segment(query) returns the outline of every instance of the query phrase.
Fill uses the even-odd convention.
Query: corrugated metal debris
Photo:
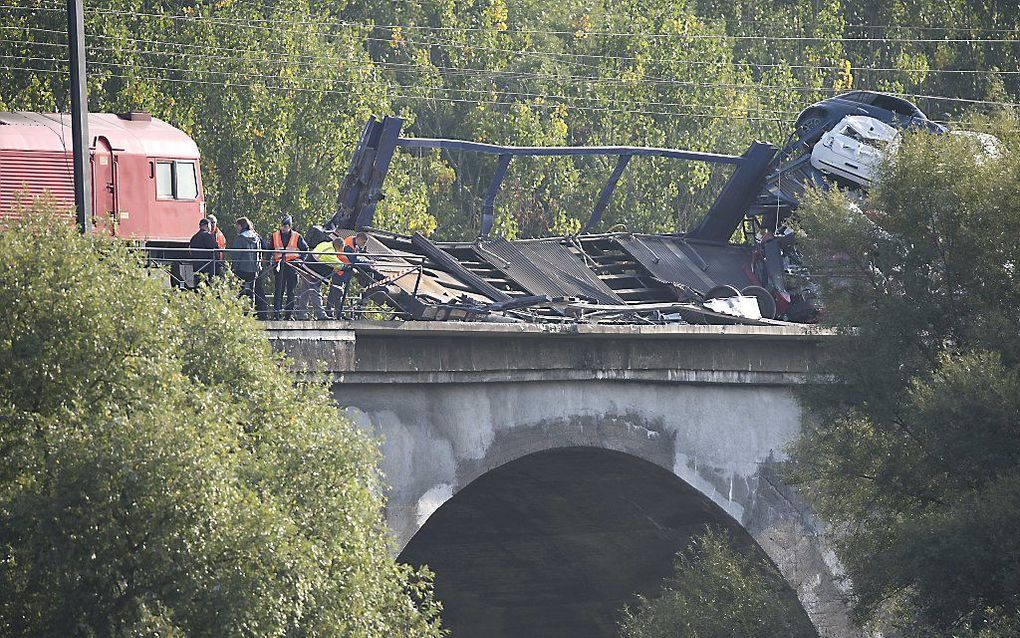
[[[509,241],[498,239],[472,242],[433,242],[423,238],[373,231],[368,252],[394,256],[359,265],[359,275],[368,298],[392,308],[402,318],[502,322],[550,322],[742,324],[768,325],[782,323],[748,311],[748,302],[757,308],[755,296],[735,294],[757,283],[751,267],[755,255],[752,247],[698,243],[677,235],[640,235],[617,233]],[[726,286],[723,297],[741,297],[732,303],[709,304],[710,292]]]

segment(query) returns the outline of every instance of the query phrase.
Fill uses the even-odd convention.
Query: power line
[[[888,30],[892,29],[903,30],[951,32],[955,31],[968,32],[987,32],[1020,34],[1019,28],[951,27],[938,27],[919,25],[887,25],[856,23],[843,23],[843,28],[849,29],[864,28]],[[704,16],[696,16],[699,21],[709,27],[723,28],[729,25],[742,26],[753,25],[766,27],[773,31],[777,28],[790,28],[790,23],[760,20],[742,20],[734,23],[722,18],[713,20]],[[599,31],[593,32],[584,32],[579,29],[558,31],[528,30],[521,29],[516,32],[541,34],[560,33],[572,35],[583,32],[587,35],[626,35],[675,37],[671,34],[639,33],[620,33]],[[233,0],[233,4],[241,4],[270,11],[281,11],[292,14],[303,13],[298,10],[285,7],[276,7],[246,0]],[[425,25],[409,27],[395,24],[404,28],[443,30],[458,30],[464,27],[436,27]],[[626,19],[630,17],[618,14],[606,13],[601,17]],[[416,0],[409,0],[408,4],[416,8],[420,6]],[[746,34],[750,37],[761,37],[756,35]],[[484,30],[475,26],[474,30]],[[800,31],[804,30],[803,24]]]
[[[842,29],[858,29],[916,31],[1020,34],[1020,27],[978,27],[899,24],[843,23]],[[687,36],[681,33],[592,31],[577,28],[560,30],[524,29],[504,29],[500,32],[548,35],[570,35],[669,38]],[[495,31],[491,28],[480,27],[384,24],[372,24],[343,21],[320,21],[305,21],[304,24],[331,25],[337,23],[362,28],[423,30],[442,31]],[[781,29],[790,29],[791,25],[787,22],[752,20],[729,21],[724,18],[712,19],[705,16],[695,16],[702,25],[711,28],[723,28],[727,26],[765,26],[774,34],[777,27]],[[304,15],[303,11],[287,7],[267,5],[246,0],[233,0],[232,4],[240,4],[265,10]],[[883,38],[838,38],[844,41],[865,41],[930,42],[935,43],[952,42],[952,39],[893,39]],[[734,35],[720,34],[723,38],[760,39],[797,38],[797,36],[776,36],[768,34],[743,34]],[[23,10],[49,10],[60,9],[59,3],[54,2],[52,6],[0,6],[4,8]],[[967,38],[959,41],[1013,42],[1018,40],[1011,39],[991,40]],[[631,17],[606,12],[602,17],[627,19]],[[803,36],[809,39],[828,40],[832,36]],[[697,34],[706,38],[717,37],[712,34]],[[801,24],[799,28],[802,33],[808,25]],[[419,7],[418,2],[409,2],[410,6]]]
[[[638,80],[634,81],[601,77],[583,76],[553,76],[517,71],[502,71],[485,69],[446,67],[435,67],[387,61],[356,64],[342,58],[321,58],[306,56],[318,61],[324,59],[332,61],[342,61],[346,67],[376,70],[377,66],[399,68],[406,70],[419,69],[424,71],[437,70],[446,75],[460,75],[466,77],[485,77],[500,76],[518,80],[539,79],[557,82],[587,82],[620,86],[636,84],[658,84],[716,89],[748,89],[759,92],[781,91],[823,94],[832,92],[822,88],[734,83],[699,83],[660,79],[645,81]],[[992,100],[983,100],[916,93],[888,92],[888,94],[907,98],[1013,108],[1020,105],[1016,103]],[[267,63],[281,63],[281,61],[265,58],[244,58],[198,54],[188,54],[192,57]],[[189,55],[163,51],[148,51],[135,49],[122,52],[152,55],[165,55],[187,57]],[[660,104],[690,107],[721,108],[703,104],[663,103],[637,100],[632,103]],[[450,87],[422,87],[425,89],[455,91],[471,93],[488,93],[492,91],[475,91]],[[171,67],[177,70],[192,70],[209,73],[232,73],[237,71],[220,71],[178,67]],[[25,41],[16,41],[17,43],[56,46],[66,46],[58,43],[44,43]],[[122,50],[112,47],[93,47],[89,49],[118,52]],[[563,99],[595,99],[567,96],[559,96]],[[175,43],[164,43],[173,46],[200,46]],[[110,62],[95,61],[101,65],[110,65]],[[326,81],[330,80],[318,78],[311,81]],[[504,90],[497,90],[508,94],[512,93]]]
[[[540,79],[558,82],[587,82],[625,86],[636,83],[646,83],[718,89],[748,89],[760,92],[792,92],[826,94],[832,95],[833,91],[819,87],[788,86],[745,83],[703,83],[662,79],[629,81],[625,79],[593,76],[562,76],[468,68],[444,67],[429,67],[422,65],[378,61],[359,64],[341,58],[308,56],[313,58],[313,63],[330,62],[341,62],[344,68],[368,70],[378,70],[378,66],[407,70],[437,71],[445,75],[462,75],[469,77],[505,76],[512,79]],[[101,47],[91,46],[90,50],[131,53],[146,55],[164,55],[173,57],[213,59],[217,60],[283,64],[288,61],[270,58],[256,58],[133,49],[125,50],[114,47]],[[1012,102],[941,96],[907,92],[887,92],[891,95],[920,99],[1012,108],[1020,105]],[[47,46],[67,46],[59,43],[35,43]],[[305,78],[312,81],[329,81],[329,78]],[[205,73],[233,73],[227,72],[196,70]],[[469,91],[450,87],[442,87],[447,90]],[[682,106],[695,106],[690,104],[676,104]],[[643,102],[649,104],[663,104],[654,102]],[[103,62],[94,62],[98,64],[111,64]],[[426,87],[436,89],[440,87]]]
[[[924,31],[949,32],[993,33],[1002,34],[1020,34],[1020,29],[1013,27],[975,27],[953,26],[937,26],[902,24],[842,23],[842,29],[875,29],[884,31],[891,30]],[[757,20],[746,20],[734,23],[734,26],[760,25],[769,28],[789,28],[789,24],[771,21]],[[800,26],[803,31],[804,26]]]
[[[744,122],[752,121],[782,124],[791,124],[792,122],[776,118],[728,116],[723,115],[689,114],[670,111],[649,111],[592,107],[558,104],[507,102],[488,100],[471,100],[446,97],[428,97],[398,94],[388,94],[393,99],[433,103],[444,102],[474,105],[508,106],[521,105],[544,110],[557,110],[561,109],[590,112],[616,113],[621,114],[683,117]],[[220,88],[253,88],[349,96],[351,92],[328,89],[316,89],[304,87],[290,87],[224,82],[212,82],[200,80],[136,75],[116,74],[112,73],[108,76],[129,79],[141,79],[153,81],[162,81],[181,84],[194,84],[214,86]],[[4,65],[0,65],[0,69],[37,72],[66,75],[66,71],[55,69],[45,69]]]
[[[285,54],[266,53],[267,57],[234,56],[199,53],[89,45],[89,51],[203,59],[266,64],[293,64],[311,67],[336,62],[345,68],[369,70],[386,70],[436,72],[444,76],[485,77],[503,77],[513,80],[524,80],[531,79],[558,82],[594,83],[621,86],[640,84],[726,89],[747,89],[761,91],[799,92],[825,94],[833,91],[822,87],[787,86],[746,83],[710,83],[665,79],[631,79],[601,76],[582,76],[543,74],[520,71],[505,71],[463,67],[428,66],[422,64],[381,61],[375,60],[360,64],[344,58],[329,56],[296,56],[311,59],[295,61],[284,59]],[[219,50],[233,52],[249,52],[245,50],[197,45],[185,45],[177,43],[160,43],[156,41],[136,40],[136,41],[198,48],[204,50]],[[0,42],[55,47],[67,47],[64,43],[37,42],[0,39]]]
[[[1010,107],[1019,106],[1015,103],[952,97],[917,94],[910,93],[886,92],[891,95],[902,97],[914,97],[935,100]],[[628,58],[612,56],[587,56],[583,54],[551,53],[542,52],[540,53],[551,55],[560,55],[576,57],[612,57],[615,59],[640,61],[640,58]],[[669,61],[651,59],[645,61],[660,62],[671,62]],[[809,90],[809,87],[798,87],[799,90]],[[455,43],[445,43],[451,46],[460,46]],[[785,65],[771,65],[778,67],[782,67]],[[803,67],[806,68],[820,68],[818,67]],[[502,50],[506,52],[513,52],[509,50]],[[689,61],[682,61],[686,64]],[[525,52],[521,54],[531,53]]]
[[[632,32],[586,31],[582,29],[568,30],[512,29],[498,29],[483,27],[465,27],[387,24],[371,24],[340,20],[334,21],[307,20],[291,22],[300,25],[341,26],[362,29],[391,30],[413,30],[467,32],[498,33],[536,35],[576,36],[580,34],[587,36],[698,39],[755,40],[782,41],[828,41],[851,42],[942,43],[972,43],[977,42],[998,43],[1020,43],[1020,39],[1002,38],[998,39],[972,38],[959,39],[945,38],[930,39],[916,38],[891,38],[812,36],[793,36],[762,34],[733,35],[727,34]],[[247,2],[241,2],[247,5],[259,7],[268,10],[278,10],[289,11],[285,8],[273,7]],[[271,19],[254,18],[245,20],[257,22],[278,22]]]
[[[597,103],[612,103],[623,106],[634,105],[642,107],[668,107],[688,109],[702,109],[720,111],[726,111],[727,107],[723,105],[697,104],[678,102],[660,102],[644,100],[625,100],[609,98],[509,91],[500,89],[483,90],[436,86],[408,86],[397,83],[375,82],[362,80],[360,84],[409,91],[445,92],[486,96],[496,94],[512,98],[528,98],[538,100],[564,100]],[[137,68],[153,71],[199,73],[206,75],[234,76],[251,79],[285,80],[279,76],[236,71],[223,71],[196,69],[185,67],[161,66],[104,62],[95,60],[90,63],[97,66],[132,69]],[[8,58],[32,61],[49,62],[64,62],[58,58],[44,58],[25,56],[0,55],[0,58]],[[339,78],[331,78],[296,76],[292,80],[315,83],[339,81]],[[676,115],[708,115],[691,111],[671,111]],[[796,115],[796,112],[780,111],[771,111],[779,115]]]
[[[406,40],[402,42],[427,46],[445,46],[483,51],[506,53],[524,56],[537,56],[556,59],[558,57],[607,60],[629,62],[695,65],[732,66],[760,69],[791,69],[828,70],[843,71],[845,67],[835,66],[771,64],[729,61],[716,62],[700,60],[688,60],[645,58],[633,56],[612,56],[596,54],[585,54],[561,52],[537,51],[522,51],[493,47],[479,46],[443,40],[415,41]],[[873,69],[866,67],[850,67],[850,71],[872,71],[876,70],[901,73],[908,72],[923,72],[923,69],[906,70],[893,68]],[[1016,74],[1020,71],[996,72],[998,74]],[[365,38],[382,42],[391,41]]]
[[[933,74],[949,74],[966,73],[997,75],[1020,75],[1020,70],[1012,71],[963,69],[876,68],[872,67],[849,67],[850,71],[910,73],[923,72]],[[774,64],[732,61],[726,62],[715,62],[700,60],[683,60],[683,64],[722,66],[751,67],[759,70],[769,68],[807,69],[816,70],[844,70],[844,67],[832,66]],[[554,52],[488,48],[444,41],[442,42],[411,42],[428,46],[450,46],[473,49],[513,53],[524,55],[591,57],[591,55]],[[219,47],[206,47],[202,45],[191,45],[179,43],[127,38],[137,42],[196,48],[208,48],[227,51],[247,51],[243,49],[226,49]],[[267,53],[267,55],[313,58],[319,56],[281,53]],[[618,56],[595,56],[610,59],[622,59],[631,61],[639,58],[625,58]],[[98,34],[90,34],[90,37],[113,39],[115,37]],[[368,41],[387,43],[391,41],[375,38],[365,38]],[[602,69],[594,65],[581,65],[595,69]],[[486,69],[481,71],[489,73],[494,72]]]
[[[437,41],[417,43],[429,46],[448,46],[494,50],[519,55],[534,55],[557,56],[580,58],[594,58],[636,61],[642,60],[636,57],[591,55],[537,51],[520,51],[487,47],[477,47],[449,41]],[[986,100],[908,93],[891,93],[895,95],[905,97],[991,106],[999,106],[1014,107],[1015,103]],[[710,85],[714,88],[748,88],[756,90],[807,91],[823,93],[824,89],[809,87],[788,87],[731,83],[730,85]],[[212,21],[218,25],[221,21],[199,16],[160,15],[138,12],[106,12],[115,14],[162,18]],[[228,21],[227,24],[236,28],[247,27],[262,29],[272,28],[247,24],[239,24],[235,21]],[[676,80],[653,78],[661,82],[681,82]],[[586,81],[606,81],[602,78],[589,77]],[[648,61],[675,62],[666,60],[645,60]],[[688,83],[688,85],[699,85],[699,83]],[[53,8],[48,10],[59,11]],[[370,38],[365,40],[377,40]],[[458,69],[457,72],[465,72]],[[389,40],[378,40],[384,42]]]
[[[57,30],[26,26],[16,25],[0,25],[0,29],[34,32],[40,33],[53,34],[66,37],[66,31],[61,31]]]
[[[1009,76],[1020,75],[1020,70],[903,68],[820,65],[775,64],[736,61],[674,60],[651,59],[623,56],[613,56],[532,50],[519,50],[480,46],[448,41],[412,41],[404,40],[405,43],[431,47],[451,47],[483,51],[508,53],[523,57],[548,57],[594,58],[606,60],[674,63],[681,62],[685,65],[746,68],[761,71],[767,69],[842,71],[877,73],[922,73],[932,75],[957,74],[972,74],[998,76]],[[137,42],[151,43],[193,48],[205,48],[230,51],[246,51],[242,49],[226,49],[217,47],[140,39],[130,39]],[[62,35],[60,31],[38,28],[0,25],[0,29],[26,30],[34,32]],[[573,61],[556,60],[579,67],[600,70],[605,70],[596,65]],[[313,58],[317,56],[281,53],[268,53],[268,55]],[[661,78],[642,73],[641,77],[661,82],[672,82],[667,78]],[[391,44],[391,40],[365,37],[366,41]],[[89,37],[119,39],[101,34],[89,34]],[[245,25],[230,25],[239,28]],[[252,25],[252,28],[265,28]]]
[[[823,42],[888,43],[908,44],[981,43],[997,44],[1018,43],[1020,39],[1012,38],[907,38],[826,36],[751,34],[672,33],[586,31],[582,29],[570,31],[515,29],[495,29],[480,27],[440,27],[420,25],[370,24],[341,21],[340,25],[358,28],[370,28],[380,30],[404,30],[490,32],[511,34],[598,37],[627,37],[661,39],[698,40],[736,40],[796,42]],[[305,24],[320,24],[325,25],[330,23],[310,21]]]
[[[576,61],[580,59],[594,59],[627,62],[674,64],[681,62],[686,65],[735,66],[760,70],[767,68],[773,69],[778,68],[843,71],[843,67],[831,66],[764,64],[729,61],[682,60],[654,58],[642,58],[635,56],[612,56],[597,54],[572,53],[566,52],[532,51],[473,45],[454,41],[433,39],[424,41],[405,40],[404,43],[425,46],[441,46],[499,53],[504,53],[526,57],[541,57],[555,59],[567,57],[575,60],[572,64],[598,70],[603,70],[597,66]],[[908,72],[926,72],[922,69],[897,69],[893,68],[873,69],[866,67],[851,67],[850,71],[876,71],[901,73]],[[1020,74],[1020,71],[988,71],[987,73],[1006,75]],[[392,40],[366,37],[366,41],[390,44]]]
[[[720,110],[726,107],[714,105],[698,105],[694,104],[612,100],[602,98],[526,93],[496,90],[489,91],[443,87],[406,86],[401,84],[363,82],[369,85],[392,89],[415,91],[419,90],[490,95],[494,93],[509,97],[523,97],[538,100],[584,100],[590,102],[610,102],[622,105],[630,105],[711,109]],[[311,89],[293,86],[270,86],[258,84],[242,84],[193,80],[182,80],[174,78],[109,73],[111,77],[138,78],[176,82],[186,82],[217,86],[244,86],[250,88],[267,88],[308,92],[349,95],[349,91],[322,89]],[[142,68],[152,71],[183,72],[235,76],[250,79],[286,80],[276,76],[229,71],[211,71],[186,68],[98,62],[94,61],[90,64],[118,68]],[[710,118],[728,117],[688,111],[652,111],[623,108],[593,107],[570,104],[554,103],[549,108],[563,107],[573,109],[625,113],[647,114]],[[12,59],[63,64],[67,62],[59,58],[45,58],[25,56],[0,55],[0,59]],[[473,99],[449,99],[441,97],[436,100],[476,104],[512,104],[493,100]],[[331,82],[335,79],[298,76],[292,80],[311,82]],[[763,121],[786,122],[779,118],[739,118]],[[421,96],[400,96],[407,99],[414,99]],[[779,114],[793,114],[789,112],[775,111]],[[41,69],[23,69],[28,70],[45,70]]]
[[[747,114],[743,116],[688,113],[669,111],[652,111],[584,106],[568,104],[550,104],[539,102],[504,102],[489,100],[460,99],[440,96],[429,97],[391,93],[387,96],[392,99],[432,103],[441,102],[472,105],[508,106],[521,105],[543,110],[557,110],[562,109],[587,112],[613,113],[631,115],[666,116],[744,122],[767,122],[775,124],[793,124],[793,121],[780,118],[771,118]],[[223,82],[214,82],[190,79],[108,73],[107,76],[128,79],[137,79],[180,84],[194,84],[228,88],[254,88],[292,92],[341,95],[350,96],[349,91],[316,88]],[[56,69],[46,69],[1,65],[0,69],[50,73],[67,73]],[[969,121],[931,120],[938,123],[958,127],[972,127],[981,124]],[[1011,129],[1007,132],[1020,132],[1020,129]],[[399,85],[395,88],[416,88]],[[58,62],[66,62],[59,59],[49,59]]]

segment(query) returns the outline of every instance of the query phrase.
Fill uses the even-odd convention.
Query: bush
[[[324,386],[296,382],[225,283],[196,294],[169,289],[147,274],[122,245],[76,236],[72,228],[35,213],[0,234],[0,307],[5,309],[5,329],[0,337],[0,624],[5,635],[103,636],[433,636],[441,634],[427,574],[414,573],[392,561],[383,520],[376,443],[340,415]]]
[[[854,609],[859,620],[885,632],[921,636],[1014,636],[1020,604],[1020,474],[1020,290],[1015,233],[1020,221],[1020,160],[1015,146],[998,158],[979,155],[973,145],[954,136],[908,135],[860,212],[838,193],[812,197],[800,211],[812,270],[835,276],[819,277],[828,310],[827,320],[837,331],[817,369],[821,383],[805,388],[801,396],[810,416],[792,454],[791,479],[804,486],[818,513],[831,524],[833,546],[852,581]]]
[[[673,575],[664,583],[660,596],[656,599],[640,598],[636,610],[625,609],[621,633],[626,638],[768,638],[817,636],[813,630],[799,621],[804,616],[775,567],[765,561],[737,551],[726,534],[710,531],[692,540],[690,544],[676,556]]]

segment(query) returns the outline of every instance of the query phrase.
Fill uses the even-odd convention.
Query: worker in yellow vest
[[[308,245],[298,232],[292,228],[292,217],[284,214],[281,218],[279,229],[272,234],[271,245],[272,250],[273,270],[275,274],[273,318],[277,320],[294,318],[294,292],[297,281],[297,273],[293,266],[302,260],[302,254],[308,251]]]
[[[365,253],[367,250],[369,235],[363,231],[345,238],[336,237],[329,241],[320,242],[313,250],[313,256],[316,262],[329,265],[332,269],[329,292],[327,299],[327,313],[336,318],[340,318],[350,281],[354,274],[355,269],[353,264],[364,261],[365,257],[358,257],[357,253]]]

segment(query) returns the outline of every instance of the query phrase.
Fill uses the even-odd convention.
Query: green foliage
[[[123,246],[80,238],[70,226],[35,215],[0,233],[0,303],[5,310],[5,329],[0,339],[0,626],[4,635],[107,636],[434,636],[440,633],[428,575],[393,563],[382,519],[376,443],[339,414],[325,386],[295,383],[252,319],[245,317],[230,285],[223,283],[196,294],[172,290],[149,276]]]
[[[641,598],[636,610],[626,609],[621,627],[623,638],[784,638],[817,636],[777,570],[765,560],[734,549],[728,535],[710,530],[691,541],[690,545],[676,555],[673,574],[666,582],[659,597],[654,599]]]
[[[399,154],[393,159],[391,177],[384,185],[384,197],[376,209],[374,224],[391,231],[408,234],[419,232],[427,236],[433,233],[437,226],[437,216],[433,210],[433,202],[438,194],[449,187],[454,178],[451,170],[433,156],[413,157],[406,154]]]
[[[793,452],[793,478],[803,483],[819,511],[831,524],[837,551],[853,583],[855,610],[862,621],[922,636],[1011,635],[1020,606],[1020,538],[1014,533],[1020,523],[1020,292],[1015,233],[1020,224],[1020,161],[1015,145],[1000,159],[983,157],[964,139],[918,134],[907,137],[861,214],[839,194],[816,196],[801,212],[811,266],[820,273],[830,323],[841,334],[826,354],[820,374],[829,381],[812,387],[802,396],[811,418]]]

